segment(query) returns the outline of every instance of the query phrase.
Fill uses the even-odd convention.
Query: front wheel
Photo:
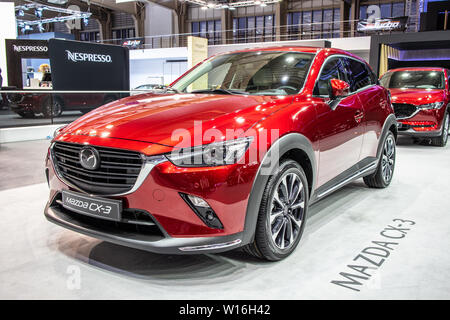
[[[363,178],[366,185],[372,188],[383,188],[387,187],[390,183],[392,179],[395,167],[396,153],[396,147],[395,136],[390,130],[384,141],[383,145],[383,149],[380,160],[378,165],[377,170],[373,175],[367,176]]]
[[[433,138],[432,137],[431,144],[435,146],[444,147],[447,143],[448,139],[449,129],[450,116],[448,112],[445,115],[443,122],[443,126],[441,135],[437,137]]]
[[[305,220],[308,207],[308,184],[305,173],[298,163],[292,160],[286,160],[281,162],[278,170],[274,175],[270,177],[265,188],[262,199],[257,222],[254,242],[244,247],[247,252],[257,257],[272,261],[280,260],[291,254],[297,246],[300,240],[305,224]]]

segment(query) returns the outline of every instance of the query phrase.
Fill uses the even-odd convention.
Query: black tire
[[[431,141],[431,145],[435,146],[442,147],[446,146],[448,139],[449,128],[450,116],[448,112],[446,112],[443,122],[442,132],[440,136],[432,138]]]
[[[61,99],[59,98],[55,98],[51,99],[49,98],[44,100],[42,107],[42,112],[44,117],[46,118],[57,117],[61,115],[62,114],[63,104]]]
[[[300,165],[297,162],[287,159],[282,161],[276,173],[269,178],[262,197],[255,233],[255,237],[253,242],[244,247],[244,251],[258,258],[273,261],[277,261],[285,258],[291,254],[297,246],[301,238],[305,226],[309,200],[308,185],[306,176]],[[285,190],[290,197],[279,197],[279,191],[283,189],[282,184],[287,186]],[[284,206],[275,207],[275,203],[283,203]],[[274,216],[273,223],[269,220]],[[288,245],[285,248],[286,241]],[[275,239],[273,234],[275,232]]]
[[[389,131],[383,142],[383,148],[376,172],[375,173],[365,177],[363,179],[366,185],[371,188],[385,188],[389,185],[392,180],[393,175],[395,167],[396,155],[396,143],[394,134],[390,131]],[[389,154],[390,150],[390,145],[393,149],[392,150],[392,154]],[[392,160],[392,165],[390,161],[390,160]],[[389,144],[389,146],[386,145]]]

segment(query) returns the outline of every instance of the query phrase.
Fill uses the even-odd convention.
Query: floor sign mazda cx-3
[[[69,229],[107,241],[155,252],[172,254],[218,252],[240,248],[258,257],[277,261],[292,253],[301,238],[310,205],[347,183],[362,176],[369,187],[384,188],[390,184],[395,167],[397,125],[387,90],[379,85],[375,75],[363,60],[342,50],[299,47],[278,47],[247,50],[218,55],[208,59],[182,76],[161,94],[148,93],[125,98],[100,107],[57,131],[48,152],[46,171],[50,188],[50,198],[44,212],[48,220]]]

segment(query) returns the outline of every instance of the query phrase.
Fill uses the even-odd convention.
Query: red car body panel
[[[180,129],[185,129],[194,137],[195,121],[202,121],[202,129],[200,137],[203,138],[203,131],[213,128],[225,133],[227,129],[235,130],[240,129],[244,131],[256,122],[291,103],[292,97],[279,98],[266,96],[232,96],[201,94],[171,94],[167,95],[148,94],[129,97],[98,108],[88,115],[75,121],[66,128],[64,132],[71,135],[89,135],[149,142],[168,146],[187,147],[194,143],[179,143],[172,139],[172,133]],[[201,139],[200,143],[204,144],[212,142]]]
[[[196,129],[194,121],[202,121],[202,137],[205,130],[214,128],[223,132],[227,129],[241,129],[243,133],[249,129],[259,130],[276,128],[280,137],[293,133],[301,134],[310,142],[315,157],[314,178],[312,192],[367,157],[376,158],[382,132],[387,118],[393,113],[386,90],[378,84],[344,98],[333,111],[328,104],[329,100],[313,96],[313,91],[318,73],[326,58],[334,54],[356,57],[339,49],[282,47],[248,50],[242,51],[298,51],[316,54],[303,89],[299,94],[287,96],[252,96],[201,94],[170,94],[164,95],[146,94],[128,97],[103,106],[80,118],[62,130],[54,141],[82,144],[132,150],[137,151],[148,156],[168,153],[174,148],[213,142],[208,139],[181,144],[171,138],[173,131],[182,128],[193,134]],[[122,199],[125,208],[141,208],[151,213],[170,237],[208,237],[214,235],[230,235],[244,231],[249,198],[262,158],[254,162],[215,167],[181,168],[167,161],[156,166],[141,186],[133,193],[111,198]],[[223,223],[223,229],[214,229],[205,225],[180,196],[180,192],[198,196],[205,199]],[[46,159],[49,172],[50,202],[59,191],[72,189],[56,175],[51,159]],[[247,154],[252,150],[271,147],[270,140],[259,146],[254,139]]]

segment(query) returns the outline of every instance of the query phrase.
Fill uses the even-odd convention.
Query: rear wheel
[[[396,147],[395,136],[390,130],[384,141],[382,154],[378,165],[377,170],[373,175],[367,176],[363,178],[366,185],[372,188],[383,188],[387,187],[390,183],[392,179],[395,167],[396,153]]]
[[[448,139],[449,129],[450,116],[449,113],[446,113],[444,119],[443,123],[443,127],[441,135],[437,137],[431,139],[431,144],[434,146],[444,147],[447,143]]]
[[[256,227],[254,242],[248,245],[244,250],[249,253],[257,257],[272,261],[280,260],[291,254],[297,246],[303,232],[308,205],[308,185],[305,173],[298,163],[292,160],[284,160],[275,174],[269,178],[263,194]]]
[[[51,99],[46,99],[43,104],[42,108],[42,112],[45,118],[57,117],[61,115],[62,113],[63,106],[62,101],[58,98],[55,98]]]

